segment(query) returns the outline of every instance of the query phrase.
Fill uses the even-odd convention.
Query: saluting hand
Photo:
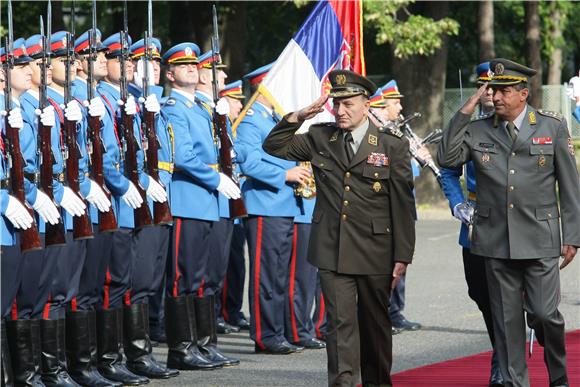
[[[391,284],[391,289],[394,289],[402,276],[404,275],[406,271],[407,263],[400,262],[396,262],[394,267],[392,276],[393,278]]]
[[[561,265],[560,264],[560,269],[562,269],[566,267],[569,263],[571,263],[575,256],[577,252],[577,248],[575,246],[569,245],[563,245],[562,247],[562,251],[561,256],[563,257],[563,261]]]
[[[478,89],[476,93],[471,96],[462,107],[460,110],[463,113],[471,116],[474,112],[479,103],[481,97],[487,92],[488,85],[487,81]]]
[[[312,175],[309,169],[302,166],[296,166],[286,171],[286,182],[297,183],[302,184],[306,183],[306,180]]]
[[[329,98],[329,94],[323,94],[316,100],[308,106],[296,112],[291,113],[287,118],[287,121],[292,123],[305,121],[314,117],[318,114],[324,111],[324,105]]]

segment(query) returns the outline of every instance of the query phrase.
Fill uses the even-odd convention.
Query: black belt
[[[10,185],[10,180],[9,178],[5,178],[0,181],[0,188],[3,189],[9,189]]]
[[[37,184],[39,181],[39,176],[40,176],[38,172],[31,173],[27,172],[24,172],[24,177],[31,182],[35,184]]]

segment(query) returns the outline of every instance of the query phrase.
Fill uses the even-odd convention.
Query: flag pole
[[[260,89],[258,88],[254,93],[248,102],[238,116],[235,121],[232,125],[232,132],[235,138],[236,134],[236,130],[239,125],[244,118],[246,116],[247,112],[261,93]]]

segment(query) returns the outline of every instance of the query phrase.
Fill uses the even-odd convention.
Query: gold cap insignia
[[[346,83],[346,76],[343,74],[338,74],[335,80],[337,85],[345,85]]]
[[[503,64],[502,63],[498,63],[495,68],[495,72],[494,70],[495,75],[501,75],[503,74],[505,69]]]

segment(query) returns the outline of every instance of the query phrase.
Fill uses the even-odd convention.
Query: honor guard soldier
[[[288,282],[288,271],[292,250],[293,220],[300,212],[293,189],[295,183],[301,183],[310,176],[309,170],[293,162],[270,156],[262,148],[262,144],[272,129],[280,119],[273,106],[264,95],[259,95],[237,129],[237,143],[245,160],[240,165],[241,171],[246,177],[242,190],[249,216],[245,221],[250,261],[250,308],[251,320],[250,335],[255,344],[255,353],[288,354],[304,349],[289,343],[285,338],[284,325],[284,315]],[[270,63],[244,76],[254,92],[257,88],[272,66]]]
[[[525,354],[525,333],[524,307],[527,312],[527,325],[535,331],[539,344],[544,347],[544,359],[547,366],[551,386],[568,386],[566,363],[564,319],[558,309],[560,290],[558,264],[560,255],[565,259],[559,268],[564,268],[572,261],[580,244],[580,183],[569,132],[565,121],[560,114],[533,108],[527,104],[529,79],[536,74],[535,70],[505,59],[495,59],[489,64],[493,75],[489,84],[485,82],[452,119],[439,147],[438,162],[445,168],[456,168],[470,161],[474,162],[477,185],[477,197],[471,241],[471,252],[485,261],[494,328],[495,347],[505,385],[529,386]],[[471,121],[471,117],[480,99],[490,85],[493,90],[494,113]]]
[[[154,376],[148,371],[155,369],[162,370],[162,366],[158,365],[151,353],[151,348],[146,331],[146,314],[141,307],[136,307],[131,304],[131,288],[133,275],[140,275],[133,272],[136,257],[135,233],[134,210],[140,207],[149,205],[147,198],[143,198],[134,183],[125,176],[125,142],[133,139],[123,139],[121,119],[123,114],[133,117],[132,134],[137,145],[135,157],[139,184],[148,196],[161,201],[165,198],[165,190],[144,172],[143,136],[141,132],[141,122],[134,97],[129,95],[126,101],[120,102],[122,77],[120,57],[123,53],[120,33],[116,33],[104,40],[102,44],[107,47],[107,75],[97,84],[97,90],[104,102],[108,113],[103,118],[102,135],[105,148],[103,163],[105,181],[113,196],[119,230],[113,233],[111,256],[106,271],[102,309],[97,311],[98,351],[98,370],[108,379],[126,384],[136,385],[147,383],[149,379],[141,375]],[[128,84],[134,77],[134,65],[127,57],[125,63],[125,76]],[[123,361],[123,346],[127,357],[127,365]],[[128,45],[132,40],[127,36]],[[117,321],[125,321],[119,325]]]
[[[449,202],[453,216],[462,222],[459,239],[459,244],[463,247],[462,252],[465,277],[468,288],[468,295],[477,305],[482,314],[491,343],[494,348],[494,334],[487,280],[485,274],[485,261],[478,256],[471,254],[468,233],[468,228],[471,224],[476,201],[476,185],[473,161],[469,161],[463,167],[453,169],[441,168],[441,179],[443,191]],[[486,92],[480,98],[477,116],[482,117],[494,111],[492,96],[494,91],[489,87]],[[489,386],[502,386],[503,382],[497,357],[497,351],[494,349],[491,361],[491,368],[489,382]],[[477,84],[480,87],[491,80],[489,62],[485,62],[478,65],[476,70]],[[464,193],[460,179],[462,175],[466,178],[467,198]]]
[[[175,166],[171,188],[171,200],[174,225],[172,240],[172,260],[169,268],[165,309],[167,342],[169,349],[167,363],[169,367],[185,370],[212,369],[227,365],[227,358],[220,360],[216,346],[215,317],[212,304],[197,295],[203,295],[203,280],[210,257],[210,236],[215,223],[219,221],[218,193],[223,193],[228,199],[240,197],[239,190],[233,181],[218,171],[217,164],[218,153],[207,113],[196,97],[196,86],[199,81],[198,64],[199,48],[196,44],[187,42],[172,47],[162,56],[167,68],[166,76],[172,87],[170,96],[164,104],[163,111],[167,116],[179,141],[175,147]]]
[[[413,187],[408,142],[397,132],[377,127],[368,120],[369,98],[378,88],[365,77],[347,70],[333,70],[329,74],[336,123],[313,124],[304,134],[295,134],[305,121],[314,117],[324,109],[328,96],[323,95],[308,107],[289,114],[273,129],[263,144],[264,151],[273,156],[291,160],[311,161],[316,182],[317,198],[309,247],[309,261],[319,268],[326,303],[328,323],[327,343],[329,385],[355,385],[360,369],[363,385],[391,385],[392,342],[388,303],[390,292],[412,259],[415,239],[413,210],[414,206]]]
[[[218,324],[222,321],[240,329],[249,330],[249,324],[242,310],[243,300],[245,295],[244,288],[246,268],[245,261],[245,250],[246,240],[245,231],[242,220],[238,218],[234,222],[231,245],[226,277],[223,284],[220,295],[216,300],[221,308],[218,315]],[[229,115],[230,122],[235,121],[243,108],[243,101],[245,97],[242,90],[242,81],[239,80],[226,85],[220,93],[220,97],[225,97],[228,102],[230,114]],[[243,179],[240,179],[240,185],[243,185]]]

